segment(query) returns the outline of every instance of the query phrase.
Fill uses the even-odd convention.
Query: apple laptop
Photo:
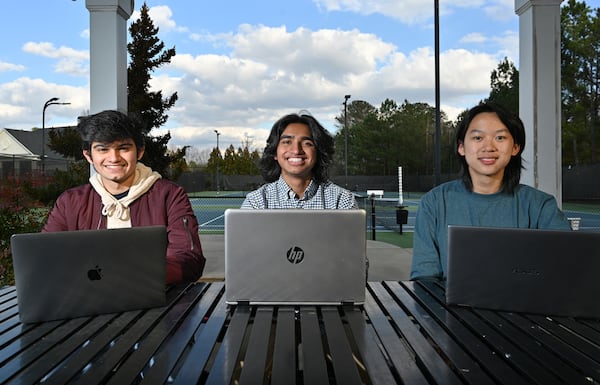
[[[229,209],[225,211],[225,271],[226,299],[227,303],[263,304],[364,304],[366,283],[365,263],[366,253],[366,215],[364,210],[269,209],[263,210]]]
[[[167,236],[165,226],[148,226],[131,228],[16,234],[11,237],[11,245],[19,311],[21,322],[28,323],[140,309],[165,305],[166,258]]]
[[[500,310],[560,316],[572,316],[600,318],[600,303],[597,298],[600,291],[600,233],[593,232],[506,228],[492,228],[449,226],[448,265],[446,288],[446,303]]]

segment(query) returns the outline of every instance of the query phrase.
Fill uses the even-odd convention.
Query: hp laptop
[[[274,209],[261,210],[229,209],[225,211],[225,264],[226,300],[229,304],[364,304],[366,278],[365,267],[366,245],[366,215],[364,210],[330,210]]]
[[[589,232],[506,228],[488,228],[449,226],[448,265],[446,288],[446,303],[501,310],[560,316],[571,316],[600,318],[600,302],[597,297],[600,292],[600,233]]]
[[[155,307],[165,305],[166,299],[165,291],[167,234],[164,226],[134,227],[133,228],[16,234],[11,237],[11,243],[19,313],[21,322],[28,323]]]

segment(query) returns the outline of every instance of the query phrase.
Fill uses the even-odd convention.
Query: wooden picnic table
[[[221,282],[203,282],[173,288],[168,292],[169,304],[165,307],[33,324],[20,324],[15,287],[6,287],[0,290],[0,383],[23,384],[196,384],[491,384],[591,384],[600,382],[600,320],[552,317],[445,306],[443,282],[385,282],[368,282],[366,303],[359,306],[270,306],[226,305],[224,298],[225,283]]]

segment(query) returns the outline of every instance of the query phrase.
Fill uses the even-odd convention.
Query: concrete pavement
[[[367,253],[370,264],[368,281],[399,280],[407,280],[409,276],[411,260],[412,260],[412,249],[407,249],[384,242],[378,241],[367,240]],[[208,281],[216,281],[224,279],[224,234],[202,234],[201,232],[200,237],[204,255],[206,259],[206,263],[201,280]]]

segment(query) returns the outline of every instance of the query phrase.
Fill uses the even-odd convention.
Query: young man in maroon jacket
[[[156,172],[139,162],[144,153],[144,141],[140,130],[135,127],[134,121],[119,111],[106,110],[82,119],[77,126],[83,141],[83,154],[96,172],[90,178],[90,183],[67,190],[59,196],[42,231],[46,232],[163,225],[167,227],[168,240],[166,284],[173,284],[195,281],[201,276],[205,262],[198,233],[198,223],[187,195],[182,187],[164,179]]]

